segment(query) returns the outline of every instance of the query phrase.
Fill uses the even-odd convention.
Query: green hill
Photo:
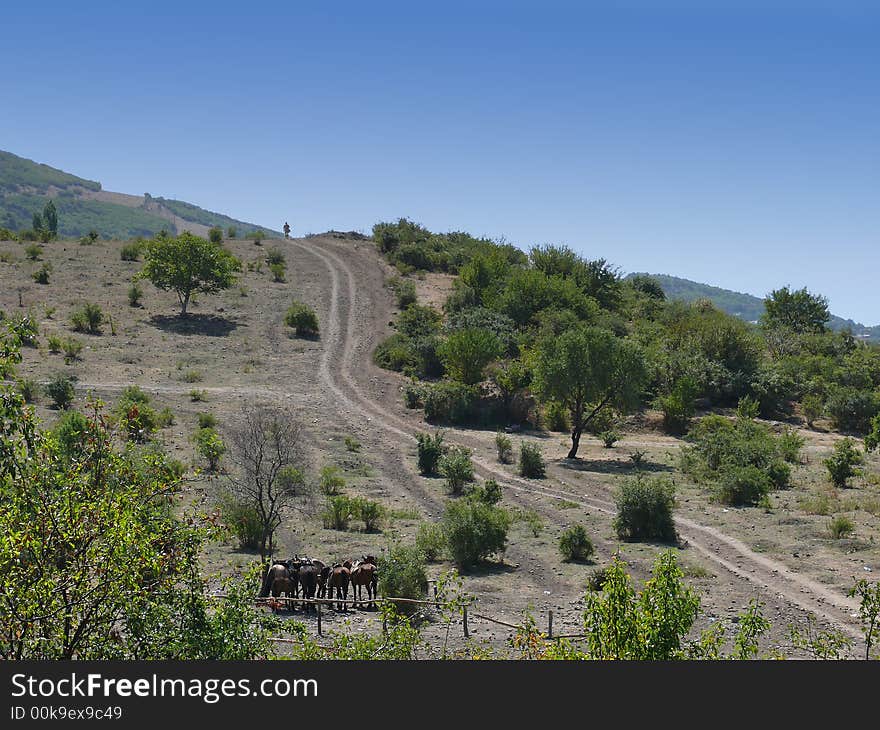
[[[638,275],[650,276],[658,282],[669,299],[691,302],[703,298],[711,300],[719,309],[750,322],[757,322],[764,312],[763,299],[752,295],[729,290],[696,282],[682,278],[661,274],[645,274],[631,273],[626,278]],[[828,325],[834,330],[850,329],[855,336],[868,340],[880,341],[880,325],[868,326],[832,315]]]
[[[0,150],[0,228],[19,231],[31,228],[33,214],[42,210],[49,198],[54,201],[58,214],[60,236],[77,238],[95,229],[104,238],[125,239],[139,236],[150,237],[164,229],[177,234],[185,229],[204,236],[210,227],[218,226],[224,229],[235,227],[239,236],[246,237],[259,229],[271,235],[279,232],[254,224],[242,221],[185,202],[148,195],[136,196],[105,191],[101,184]]]

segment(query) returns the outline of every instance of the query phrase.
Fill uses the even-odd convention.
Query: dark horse
[[[309,563],[304,563],[299,568],[298,574],[299,584],[302,589],[302,598],[307,599],[311,599],[315,597],[316,590],[318,583],[318,576],[321,570],[316,566]],[[302,609],[308,613],[311,604],[305,602]]]
[[[327,570],[329,570],[326,583],[328,593],[327,597],[332,600],[335,587],[335,597],[343,601],[337,604],[338,610],[343,611],[346,609],[346,602],[351,577],[349,568],[350,564],[347,560],[348,565],[337,563]]]
[[[378,572],[377,567],[374,562],[361,561],[357,561],[352,567],[350,572],[352,589],[355,596],[355,600],[360,600],[362,593],[362,587],[366,587],[369,601],[368,608],[371,609],[375,607],[373,602],[377,595],[377,590]],[[363,556],[366,558],[372,556]]]
[[[272,597],[277,598],[283,593],[290,598],[294,590],[290,572],[285,564],[277,563],[269,567],[264,577],[260,593],[260,597],[268,597],[271,592]]]

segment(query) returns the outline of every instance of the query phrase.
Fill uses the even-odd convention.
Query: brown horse
[[[276,563],[269,568],[266,574],[260,594],[261,597],[266,597],[271,593],[273,598],[279,597],[282,593],[289,597],[292,595],[294,588],[290,572],[285,564],[280,563]],[[273,605],[273,613],[275,609]]]
[[[337,599],[342,599],[342,602],[337,604],[337,609],[341,611],[346,610],[346,602],[351,577],[349,567],[343,564],[337,563],[328,569],[326,584],[328,592],[328,598],[333,599],[334,587]]]
[[[315,597],[318,581],[319,569],[310,562],[301,565],[298,572],[299,584],[302,589],[302,598],[307,599],[311,599]],[[303,603],[303,610],[307,612],[311,610],[309,603]]]
[[[370,562],[366,562],[356,561],[352,566],[350,574],[351,578],[351,583],[355,596],[355,600],[360,600],[362,593],[362,587],[366,587],[368,595],[368,609],[376,608],[373,602],[377,595],[377,583],[378,579],[377,575],[378,571],[376,565]]]

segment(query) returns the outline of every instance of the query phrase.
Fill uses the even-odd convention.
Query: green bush
[[[75,392],[72,379],[62,374],[55,375],[44,387],[46,395],[51,398],[55,409],[66,410],[75,397]]]
[[[402,310],[406,309],[408,306],[417,302],[416,288],[414,282],[408,279],[404,279],[398,276],[390,278],[388,284],[396,296],[398,307]]]
[[[316,312],[312,308],[301,302],[295,301],[286,312],[284,320],[287,326],[294,328],[297,336],[311,336],[317,334],[319,330],[319,326]]]
[[[603,448],[613,448],[614,444],[621,438],[618,432],[614,430],[608,430],[602,432],[599,437],[603,444]]]
[[[566,433],[570,431],[570,425],[569,414],[564,405],[557,401],[550,401],[545,408],[545,419],[548,430],[555,432]]]
[[[446,506],[445,511],[440,523],[449,555],[459,568],[463,570],[474,565],[495,553],[503,552],[506,546],[507,535],[511,522],[511,517],[505,509],[476,500],[463,499],[450,501]]]
[[[285,256],[281,250],[273,247],[267,250],[265,260],[270,267],[273,265],[281,265],[282,267],[286,267],[286,260]]]
[[[326,496],[332,496],[342,494],[346,483],[341,471],[336,465],[327,465],[321,469],[319,481],[319,488],[322,494]]]
[[[825,409],[830,417],[835,428],[841,431],[862,434],[867,433],[870,427],[870,422],[873,417],[880,414],[880,393],[868,390],[863,390],[853,387],[835,387],[830,392],[825,404]]]
[[[544,478],[546,475],[546,468],[542,452],[538,445],[522,442],[520,450],[519,467],[519,474],[524,477],[531,478]]]
[[[347,496],[343,494],[327,496],[324,510],[321,515],[325,529],[326,528],[337,530],[347,530],[353,515],[353,507],[352,500]]]
[[[262,522],[259,512],[255,506],[246,502],[236,499],[230,492],[222,492],[218,504],[223,522],[237,538],[240,547],[254,550],[259,549],[262,535]]]
[[[207,462],[209,471],[214,472],[218,469],[221,458],[226,451],[226,447],[220,435],[213,428],[201,428],[196,432],[195,441],[197,450],[200,456]]]
[[[57,354],[61,352],[63,347],[63,341],[61,337],[57,335],[49,335],[47,339],[47,343],[48,349],[50,353]]]
[[[455,381],[444,380],[430,385],[426,385],[423,392],[424,410],[426,420],[431,423],[446,423],[454,425],[466,425],[474,418],[478,397],[477,388]]]
[[[753,465],[738,466],[734,465],[725,470],[722,474],[718,484],[717,497],[721,503],[734,506],[756,505],[761,503],[769,494],[773,486],[773,482],[770,475],[765,471]]]
[[[223,232],[221,228],[217,226],[210,228],[208,234],[209,240],[213,243],[218,244],[222,242],[223,238]]]
[[[424,555],[428,562],[434,562],[439,560],[443,554],[445,549],[445,538],[441,524],[429,522],[422,522],[419,527],[416,536],[416,546]]]
[[[510,464],[513,460],[513,447],[511,438],[500,430],[496,435],[495,440],[498,461],[504,464]]]
[[[470,451],[464,447],[454,446],[446,451],[438,463],[438,470],[445,477],[447,486],[454,495],[462,494],[465,484],[474,481],[474,469]]]
[[[452,379],[468,385],[475,385],[481,381],[486,367],[490,362],[502,354],[503,348],[495,334],[489,330],[475,328],[455,331],[439,346],[438,353],[448,374]]]
[[[695,400],[698,394],[698,387],[694,379],[687,377],[682,377],[675,384],[670,393],[657,399],[656,406],[663,412],[663,424],[667,432],[679,434],[687,431],[695,410]]]
[[[234,226],[229,226],[227,229],[227,238],[231,239],[235,239],[237,236],[237,228]]]
[[[854,523],[847,517],[843,515],[840,515],[831,519],[828,526],[830,536],[834,539],[840,539],[848,537],[854,533],[855,529]]]
[[[64,359],[66,364],[70,364],[78,359],[83,348],[82,342],[71,337],[67,337],[62,343],[62,350],[64,354]]]
[[[211,428],[215,428],[218,422],[216,416],[210,413],[204,412],[197,414],[198,429]]]
[[[812,428],[814,421],[821,417],[824,412],[824,402],[820,395],[814,394],[808,394],[802,399],[801,406],[804,418],[808,426]]]
[[[166,428],[173,425],[175,420],[173,411],[169,407],[165,407],[156,415],[156,423],[159,428]]]
[[[427,476],[431,476],[437,473],[438,464],[445,451],[443,444],[443,436],[442,432],[437,432],[433,437],[429,434],[425,433],[418,433],[416,437],[417,441],[418,465],[420,474]]]
[[[135,282],[130,285],[127,293],[129,306],[134,307],[138,307],[143,296],[143,289]]]
[[[864,461],[864,456],[858,449],[854,439],[848,437],[837,442],[831,455],[823,461],[832,482],[837,488],[844,488],[848,486],[849,479],[861,473],[858,468]]]
[[[365,498],[360,497],[352,499],[352,512],[355,517],[363,521],[365,526],[365,531],[370,532],[376,531],[381,523],[387,515],[387,509],[381,504],[375,501]]]
[[[487,504],[494,505],[500,502],[503,496],[503,491],[501,485],[495,480],[489,479],[479,486],[475,486],[467,493],[467,498],[481,501]]]
[[[793,463],[798,463],[800,460],[800,454],[802,449],[806,442],[806,439],[798,434],[795,430],[788,428],[778,437],[779,453],[786,462]]]
[[[380,596],[420,600],[426,596],[428,584],[424,554],[417,548],[394,544],[378,561],[378,575],[377,590]],[[396,610],[405,615],[416,613],[419,609],[418,604],[403,602],[393,602]]]
[[[413,347],[411,339],[400,333],[395,333],[378,344],[373,354],[373,361],[381,368],[398,372],[413,371],[418,365],[418,356]]]
[[[654,539],[673,542],[677,539],[672,512],[674,504],[674,486],[668,478],[660,477],[650,478],[642,475],[624,480],[616,498],[618,513],[613,524],[617,536],[622,539]]]
[[[565,530],[560,537],[559,542],[559,549],[564,561],[569,562],[577,561],[578,562],[590,560],[594,552],[594,547],[588,536],[585,528],[581,525],[573,525]]]
[[[39,389],[38,383],[34,380],[26,378],[22,378],[17,381],[17,387],[18,391],[26,403],[32,403],[36,401]]]
[[[43,251],[43,247],[35,243],[32,243],[25,247],[25,251],[27,258],[33,261],[38,261]]]
[[[298,492],[304,488],[305,482],[305,475],[302,470],[292,466],[288,466],[279,470],[276,477],[275,482],[278,488],[285,492],[298,496]]]
[[[157,428],[158,416],[156,412],[149,404],[149,397],[138,386],[131,386],[124,390],[115,410],[118,418],[120,427],[124,429],[127,439],[139,443],[146,442]]]
[[[273,276],[273,281],[277,283],[282,283],[286,281],[285,277],[286,269],[285,265],[280,263],[269,264],[269,269]]]
[[[134,262],[139,260],[143,249],[143,242],[135,242],[123,245],[120,251],[120,257],[122,261]]]
[[[56,423],[52,431],[59,444],[61,451],[65,458],[73,460],[78,458],[85,453],[89,437],[90,427],[88,419],[81,413],[73,409],[67,409]]]
[[[92,303],[85,303],[82,307],[74,312],[71,317],[71,322],[75,331],[93,334],[101,334],[101,326],[105,320],[104,315],[99,305]]]
[[[32,273],[32,277],[36,283],[43,285],[49,284],[49,275],[52,269],[51,265],[48,263],[43,263],[40,269]]]

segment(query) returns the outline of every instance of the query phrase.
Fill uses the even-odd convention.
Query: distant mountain
[[[204,237],[212,226],[237,228],[237,236],[245,237],[258,230],[274,235],[279,232],[200,208],[189,203],[149,195],[137,196],[103,190],[101,184],[0,150],[0,227],[16,231],[31,228],[33,213],[41,211],[49,199],[53,200],[58,212],[59,234],[64,237],[78,237],[92,230],[107,238],[151,237],[163,229],[176,233],[187,230]]]
[[[691,302],[703,298],[711,300],[719,309],[750,322],[757,322],[764,312],[763,299],[750,295],[696,282],[682,278],[661,274],[643,274],[631,273],[626,278],[638,275],[648,275],[660,284],[668,299]],[[834,330],[850,329],[855,336],[865,340],[880,341],[880,325],[868,326],[832,315],[828,325]]]

